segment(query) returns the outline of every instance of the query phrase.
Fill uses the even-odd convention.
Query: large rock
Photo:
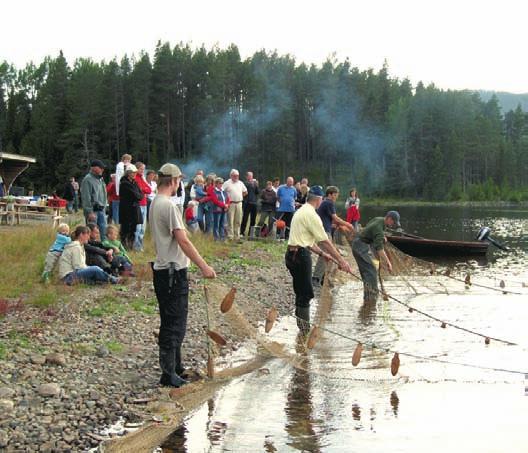
[[[0,402],[0,414],[7,414],[13,411],[14,406],[14,402],[10,400],[6,399],[1,399]]]
[[[65,354],[57,353],[52,353],[47,355],[45,359],[46,363],[51,364],[62,366],[66,366],[66,359],[64,355]]]
[[[40,385],[38,389],[38,393],[42,396],[49,397],[56,397],[60,395],[61,391],[61,389],[59,385],[55,383],[47,383],[49,384],[44,384]]]
[[[0,431],[0,448],[6,448],[8,445],[9,439],[8,435],[5,431],[1,430]]]
[[[45,363],[46,361],[46,357],[36,354],[34,354],[30,356],[30,362],[34,364],[41,365]]]
[[[8,399],[12,398],[15,394],[15,390],[12,389],[8,387],[0,387],[0,399]]]

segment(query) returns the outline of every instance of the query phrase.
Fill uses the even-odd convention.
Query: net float
[[[485,340],[484,339],[486,345],[489,345],[490,343],[490,338],[488,337],[486,337]]]
[[[231,308],[234,302],[236,293],[236,288],[232,287],[228,293],[226,295],[222,301],[220,307],[221,312],[224,313],[228,312]]]
[[[210,379],[214,378],[214,373],[215,375],[214,368],[214,362],[212,357],[209,357],[207,361],[207,374]]]
[[[440,327],[444,329],[447,327],[446,323],[444,322],[442,322]]]
[[[361,358],[363,347],[361,343],[358,343],[353,354],[352,360],[352,364],[353,366],[357,366],[359,363]]]
[[[276,307],[272,306],[267,315],[265,323],[265,333],[269,333],[273,326],[273,325],[277,318],[278,313]]]
[[[391,372],[392,376],[396,376],[396,375],[398,372],[400,364],[399,354],[396,352],[395,352],[391,362]]]
[[[466,285],[471,285],[471,279],[470,274],[467,274],[464,281]]]
[[[502,288],[505,288],[505,284],[504,280],[501,280],[500,283],[500,285],[498,285]]]
[[[227,341],[219,334],[218,333],[211,330],[208,330],[207,333],[208,336],[217,344],[221,346],[225,346],[227,343]]]
[[[312,349],[315,345],[318,339],[319,335],[319,328],[315,325],[314,325],[308,337],[307,342],[307,347],[308,349]]]

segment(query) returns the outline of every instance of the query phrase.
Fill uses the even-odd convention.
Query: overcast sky
[[[243,58],[262,48],[294,56],[297,62],[321,63],[334,52],[340,61],[348,56],[353,66],[378,70],[386,58],[392,77],[408,77],[414,84],[420,80],[433,83],[442,88],[465,89],[485,89],[515,92],[528,92],[527,19],[528,6],[523,6],[523,1],[413,0],[321,0],[317,1],[307,0],[205,0],[199,1],[129,0],[125,1],[93,0],[86,2],[71,0],[4,0],[0,7],[0,58],[21,67],[31,60],[38,64],[46,54],[56,56],[61,48],[70,63],[77,57],[89,57],[106,60],[145,50],[151,54],[158,40],[190,43],[194,46],[219,44],[222,48],[234,42],[239,48]]]

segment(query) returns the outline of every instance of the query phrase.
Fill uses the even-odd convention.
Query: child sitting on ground
[[[42,280],[46,283],[48,282],[51,274],[55,266],[63,252],[65,245],[72,241],[69,235],[70,231],[68,224],[60,223],[57,229],[57,233],[55,241],[50,248],[46,256],[44,270],[42,274]]]
[[[199,228],[198,220],[196,210],[198,203],[197,201],[190,201],[185,211],[185,218],[186,224],[190,232],[193,233],[198,232]]]
[[[119,236],[119,228],[115,224],[107,225],[106,239],[102,243],[104,247],[111,248],[114,250],[114,256],[118,257],[120,256],[126,259],[127,264],[131,267],[125,266],[129,272],[132,270],[132,262],[130,258],[127,253],[126,249],[118,238]]]

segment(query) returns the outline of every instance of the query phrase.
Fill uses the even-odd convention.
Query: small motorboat
[[[462,241],[440,240],[429,239],[404,233],[401,235],[387,235],[387,240],[401,251],[412,256],[456,256],[485,255],[489,246],[489,242],[483,241]]]

